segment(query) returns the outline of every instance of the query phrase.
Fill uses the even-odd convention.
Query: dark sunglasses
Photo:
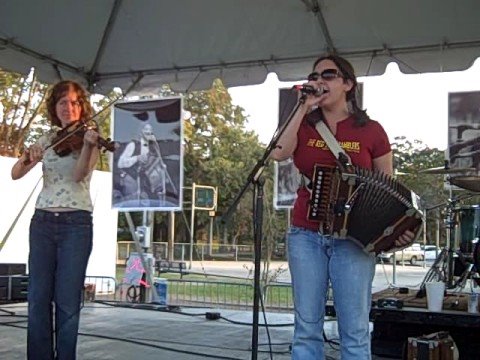
[[[334,69],[326,69],[319,74],[318,72],[313,72],[307,76],[308,81],[317,81],[320,77],[324,80],[328,81],[332,80],[336,78],[343,77],[339,71],[340,70]]]

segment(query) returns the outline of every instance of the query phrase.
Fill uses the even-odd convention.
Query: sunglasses
[[[312,73],[308,75],[307,80],[310,81],[317,81],[320,77],[324,80],[329,81],[340,77],[341,78],[343,77],[339,70],[335,69],[326,69],[319,74],[318,72],[312,72]]]

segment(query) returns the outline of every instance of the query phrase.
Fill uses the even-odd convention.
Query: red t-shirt
[[[380,157],[391,151],[391,147],[386,133],[381,125],[376,121],[370,120],[363,126],[354,125],[354,116],[351,116],[337,123],[337,127],[336,138],[340,145],[350,157],[353,165],[364,168],[373,169],[373,159]],[[336,165],[336,159],[314,126],[310,125],[305,118],[302,123],[297,134],[297,147],[294,152],[293,156],[294,164],[301,173],[312,179],[313,169],[315,164],[329,165]],[[307,216],[310,193],[305,187],[300,187],[297,192],[297,198],[294,205],[292,225],[313,230],[317,230],[319,225],[318,222],[308,220]]]

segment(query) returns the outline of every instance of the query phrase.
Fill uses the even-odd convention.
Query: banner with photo
[[[294,165],[292,158],[275,163],[274,194],[274,209],[285,209],[292,208],[296,197],[296,192],[299,185],[299,180],[298,171]],[[279,93],[278,124],[279,128],[285,123],[297,102],[297,91],[293,90],[290,88],[280,88]]]
[[[114,153],[112,171],[113,180],[112,203],[113,208],[124,211],[139,210],[151,210],[170,211],[181,210],[183,195],[183,159],[182,142],[183,138],[182,107],[182,98],[167,98],[163,99],[118,103],[114,105],[112,114],[113,120],[113,137],[118,146]]]
[[[459,171],[448,175],[450,183],[460,188],[477,192],[480,192],[480,91],[468,92],[449,93],[448,103],[449,109],[448,114],[448,144],[447,157],[449,169],[458,170]]]
[[[293,159],[287,159],[287,160],[275,163],[274,196],[274,208],[277,209],[292,208],[296,198],[296,192],[300,183],[298,171],[293,163]],[[278,126],[281,127],[289,117],[294,108],[297,103],[298,96],[298,92],[290,88],[281,88],[279,92]],[[363,83],[357,83],[357,104],[361,109],[363,106]]]

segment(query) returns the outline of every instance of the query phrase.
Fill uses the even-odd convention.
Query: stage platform
[[[251,359],[252,327],[252,312],[220,309],[193,308],[177,308],[170,311],[162,307],[156,307],[145,306],[145,309],[116,307],[89,301],[82,310],[81,323],[78,348],[78,360],[148,360],[171,359],[182,360],[209,359],[229,359],[236,360]],[[24,360],[26,356],[25,346],[26,342],[26,303],[0,305],[2,309],[16,312],[14,317],[0,311],[0,359],[11,360]],[[293,315],[286,313],[267,313],[267,317],[273,352],[273,360],[290,360],[289,347],[293,331]],[[259,331],[259,349],[257,358],[263,360],[271,359],[267,347],[268,340],[265,327],[260,326]],[[326,322],[325,333],[328,339],[338,340],[336,321],[331,320]],[[339,359],[338,346],[326,344],[327,359]],[[206,320],[206,312],[219,312],[223,318],[218,320]],[[374,355],[373,360],[383,360],[387,358]],[[260,314],[260,324],[264,323],[262,314]]]
[[[106,302],[86,302],[82,312],[78,351],[78,360],[133,360],[168,359],[189,360],[209,358],[238,360],[252,358],[252,311],[248,311],[191,307],[174,307]],[[402,309],[373,306],[371,313],[372,345],[373,360],[401,358],[406,339],[438,331],[448,331],[458,346],[461,360],[480,359],[480,315],[466,313],[465,295],[446,296],[443,312],[433,313],[426,310],[426,298],[416,298],[416,290],[410,289],[408,294],[400,294],[397,289],[379,291],[373,296],[376,301],[381,298],[400,298],[405,302]],[[26,356],[26,303],[0,304],[0,309],[16,313],[12,315],[0,310],[0,359],[13,360],[23,360]],[[293,332],[293,313],[266,313],[274,360],[290,360],[289,348]],[[325,325],[325,336],[334,342],[326,344],[327,360],[339,359],[337,324],[332,312],[333,307],[329,303]],[[262,313],[260,315],[258,359],[270,359],[267,334]],[[207,314],[220,314],[221,318],[216,320],[207,319]]]

